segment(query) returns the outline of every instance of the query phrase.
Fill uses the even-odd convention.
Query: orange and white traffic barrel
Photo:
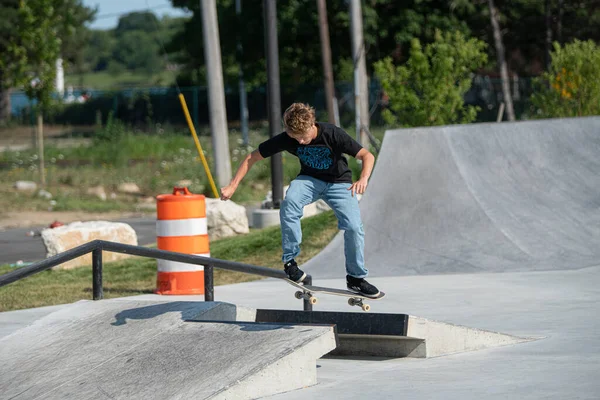
[[[175,187],[172,195],[168,194],[157,196],[157,245],[158,249],[210,257],[206,215],[205,196],[193,194],[186,188]],[[204,266],[158,259],[157,286],[155,293],[169,295],[204,294]]]

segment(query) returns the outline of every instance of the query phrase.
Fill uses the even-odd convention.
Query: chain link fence
[[[178,98],[178,89],[170,87],[139,87],[112,91],[96,90],[74,90],[68,93],[51,114],[46,116],[46,121],[52,124],[78,126],[93,126],[104,125],[109,118],[119,120],[134,129],[143,131],[153,129],[157,126],[185,127],[186,123]],[[496,121],[500,105],[503,101],[500,79],[479,75],[474,77],[473,84],[465,96],[465,103],[481,107],[477,122]],[[282,109],[293,102],[305,102],[315,106],[318,120],[327,120],[324,90],[322,85],[305,85],[300,87],[284,89],[281,95]],[[206,87],[185,87],[179,89],[185,98],[193,121],[196,127],[209,125],[208,93]],[[517,119],[528,119],[531,113],[530,100],[532,92],[532,78],[514,78],[510,84]],[[345,127],[354,126],[354,92],[352,83],[336,83],[336,95],[339,112],[340,124]],[[266,87],[259,87],[247,92],[247,102],[250,123],[268,120],[268,103]],[[34,123],[35,105],[21,92],[14,92],[11,96],[13,119],[18,124],[29,125]],[[369,97],[372,127],[386,125],[380,115],[383,105],[381,88],[377,81],[371,80],[369,90]],[[240,120],[240,101],[237,89],[227,88],[225,97],[228,121],[234,127]]]

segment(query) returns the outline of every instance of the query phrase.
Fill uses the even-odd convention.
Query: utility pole
[[[247,96],[244,79],[243,68],[243,48],[240,35],[238,30],[237,41],[237,56],[239,68],[239,85],[240,107],[240,118],[242,137],[244,146],[248,146],[249,142],[248,131],[248,117]],[[241,20],[242,0],[236,0],[236,13],[238,20],[238,29],[241,25]]]
[[[369,129],[369,97],[367,76],[366,71],[366,55],[363,36],[362,13],[361,0],[350,0],[350,14],[352,46],[354,69],[355,116],[356,130],[356,139],[364,147],[368,148],[369,142],[369,138],[367,133],[364,128]]]
[[[205,59],[207,70],[210,124],[216,169],[216,173],[217,183],[221,186],[226,186],[230,181],[232,176],[231,167],[225,103],[221,56],[216,4],[215,0],[199,0],[202,16],[203,35]]]
[[[328,122],[335,124],[337,123],[334,102],[335,95],[333,74],[331,56],[331,51],[328,24],[326,0],[317,0],[319,20],[319,27],[321,46],[323,70],[324,75],[325,95],[328,117]]]
[[[276,0],[264,0],[264,12],[267,60],[267,87],[269,107],[268,108],[270,137],[273,137],[282,132],[281,111],[280,82],[279,73],[278,42],[277,19]],[[272,184],[272,192],[273,208],[279,209],[283,197],[283,183],[282,160],[281,152],[271,156]]]

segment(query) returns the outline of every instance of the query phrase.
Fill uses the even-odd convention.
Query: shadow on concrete
[[[183,321],[191,319],[195,317],[205,309],[213,308],[213,305],[209,303],[195,302],[186,302],[180,301],[178,302],[168,302],[142,307],[138,307],[121,311],[115,315],[115,322],[111,323],[111,325],[116,326],[125,325],[128,320],[142,320],[151,319],[167,313],[177,312],[181,313],[181,318]]]

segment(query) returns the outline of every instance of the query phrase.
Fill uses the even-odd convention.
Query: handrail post
[[[304,298],[303,303],[304,307],[304,311],[313,311],[313,306],[308,299]],[[312,285],[312,277],[311,275],[307,275],[303,282],[305,286],[306,285]]]
[[[93,280],[93,300],[99,300],[103,299],[103,291],[102,254],[102,248],[97,248],[92,251],[92,258]]]
[[[213,275],[214,267],[210,264],[204,266],[204,281],[205,301],[214,301],[214,273]]]

